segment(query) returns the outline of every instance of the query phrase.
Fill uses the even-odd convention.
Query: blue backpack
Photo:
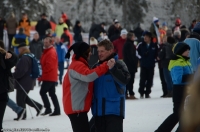
[[[31,75],[30,76],[34,79],[41,77],[42,73],[41,65],[39,60],[36,58],[34,54],[30,53],[31,54],[23,54],[32,58],[32,68]]]

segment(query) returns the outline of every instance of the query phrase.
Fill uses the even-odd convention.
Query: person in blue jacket
[[[118,56],[117,54],[112,51],[114,51],[114,47],[112,43],[108,40],[103,40],[97,45],[98,47],[99,62],[95,65],[97,66],[108,60],[112,58],[114,58],[116,62],[115,66],[104,75],[94,81],[94,92],[92,104],[92,113],[94,117],[95,122],[95,126],[96,132],[123,132],[123,120],[125,116],[125,102],[126,84],[129,82],[130,78],[130,74],[127,67],[123,61],[118,60]]]
[[[174,108],[173,109],[173,113],[166,118],[166,119],[159,127],[155,132],[171,132],[172,130],[179,121],[179,126],[180,126],[180,124],[179,119],[180,121],[180,116],[181,110],[183,110],[182,102],[185,98],[186,95],[184,93],[188,84],[189,84],[189,79],[192,79],[193,75],[193,71],[191,65],[191,64],[189,61],[190,57],[189,56],[190,48],[186,43],[180,42],[176,44],[175,45],[172,50],[175,55],[170,61],[168,68],[170,72],[172,78],[173,84],[173,104]],[[175,132],[180,132],[180,128],[178,127],[177,131]]]
[[[56,41],[55,44],[58,57],[58,63],[59,77],[59,81],[61,85],[62,83],[62,79],[64,71],[64,68],[65,56],[67,52],[67,46],[62,43],[58,37],[56,37]]]

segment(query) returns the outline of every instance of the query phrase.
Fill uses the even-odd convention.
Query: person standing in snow
[[[15,35],[16,35],[16,31],[18,26],[18,23],[16,18],[14,14],[15,13],[11,13],[10,17],[6,20],[6,26],[8,35],[9,43],[9,48],[8,46],[9,50],[13,50],[14,49],[10,47],[12,47],[12,40]]]
[[[184,98],[185,100],[185,95],[184,93],[189,82],[188,78],[189,79],[192,79],[193,73],[192,69],[191,64],[189,61],[190,57],[189,56],[190,48],[186,43],[180,42],[176,44],[175,44],[173,48],[173,52],[175,55],[170,61],[169,65],[168,67],[171,74],[172,79],[173,83],[173,113],[166,118],[165,120],[158,128],[155,132],[171,132],[172,130],[178,122],[180,127],[181,125],[179,121],[179,119],[180,121],[180,114],[183,109],[182,102]],[[177,131],[179,132],[180,130],[180,128],[178,127]]]
[[[179,18],[177,18],[175,22],[175,25],[172,29],[173,34],[175,32],[173,31],[180,30],[181,23],[181,19]]]
[[[102,40],[98,45],[99,61],[93,68],[97,67],[111,58],[115,59],[116,63],[112,69],[111,69],[106,73],[98,78],[94,81],[94,93],[92,105],[91,109],[95,122],[95,126],[96,132],[123,132],[123,120],[125,117],[125,102],[126,86],[130,79],[130,74],[126,65],[123,61],[119,60],[117,54],[112,51],[114,51],[114,47],[111,41],[107,40]]]
[[[152,40],[152,34],[150,32],[146,31],[144,34],[144,42],[140,43],[138,46],[137,50],[139,55],[140,67],[141,71],[140,72],[140,79],[139,88],[140,98],[144,98],[144,94],[145,96],[145,98],[150,98],[151,88],[153,84],[154,70],[158,52],[158,48],[157,44],[153,43]],[[145,89],[146,86],[146,91]]]
[[[123,58],[123,48],[125,43],[127,39],[127,33],[128,33],[126,29],[122,29],[121,31],[120,38],[119,38],[113,42],[115,52],[118,54],[120,60],[124,59]]]
[[[23,28],[24,30],[24,34],[29,37],[30,37],[31,24],[29,19],[28,18],[27,14],[25,13],[23,13],[22,16],[22,18],[19,22],[19,27],[17,28]]]
[[[10,77],[12,73],[11,72],[11,68],[15,66],[18,60],[18,56],[13,53],[9,51],[8,52],[4,50],[4,45],[3,41],[0,41],[0,131],[3,132],[2,129],[3,129],[2,126],[4,116],[6,107],[8,101],[8,97],[9,81],[9,75]]]
[[[56,26],[55,32],[57,37],[61,38],[61,36],[63,33],[63,28],[68,28],[67,24],[64,22],[63,18],[59,18],[59,22]]]
[[[44,103],[45,111],[42,115],[44,115],[51,114],[48,116],[55,116],[60,115],[60,108],[57,96],[56,95],[56,91],[55,86],[58,79],[58,72],[57,74],[58,68],[58,57],[55,48],[53,47],[54,41],[52,40],[52,36],[47,36],[44,40],[44,50],[40,60],[41,65],[42,69],[42,76],[37,80],[42,81],[42,83],[40,93],[43,103]],[[49,100],[47,96],[47,92],[49,93],[49,97],[50,96],[54,106],[54,111],[52,114],[52,112]]]
[[[55,43],[56,49],[58,57],[58,63],[59,77],[59,83],[62,84],[62,79],[64,71],[64,68],[65,56],[67,52],[67,48],[66,45],[64,45],[61,41],[60,43],[60,39],[57,37],[56,36]]]
[[[30,52],[34,54],[37,59],[40,60],[43,50],[43,44],[41,40],[38,38],[40,38],[38,33],[36,32],[34,35],[34,37],[32,41],[30,42],[29,46]]]
[[[135,97],[135,93],[133,91],[133,87],[135,76],[136,71],[137,73],[138,59],[136,55],[136,48],[134,44],[134,41],[135,37],[134,33],[129,32],[127,35],[127,39],[123,47],[123,60],[127,66],[128,68],[128,70],[131,76],[129,83],[126,86],[126,99],[138,99]],[[129,97],[128,95],[129,92]]]
[[[189,45],[191,49],[190,56],[190,62],[192,65],[193,71],[196,72],[197,70],[197,61],[200,56],[200,22],[198,22],[195,26],[193,30],[193,31],[189,37],[184,40],[185,43]]]
[[[14,72],[13,76],[16,80],[15,85],[15,87],[17,90],[16,94],[17,102],[18,105],[25,109],[27,104],[32,107],[35,108],[36,112],[37,112],[36,116],[39,116],[40,113],[43,108],[43,106],[39,103],[30,98],[27,94],[32,90],[34,89],[34,87],[36,79],[35,79],[31,77],[32,67],[32,62],[33,64],[32,58],[25,54],[32,54],[25,43],[23,43],[19,45],[18,48],[20,60],[18,62],[16,66],[15,72]],[[22,118],[24,121],[26,118],[26,112]],[[19,120],[20,116],[19,114],[18,117],[13,120]]]
[[[44,12],[41,16],[41,20],[38,21],[35,27],[36,30],[39,34],[40,38],[38,39],[42,40],[45,36],[47,34],[45,34],[47,29],[51,29],[51,25],[49,21],[47,20],[47,16]]]
[[[94,63],[95,65],[98,61],[98,55],[97,44],[98,44],[97,40],[93,37],[91,37],[90,40],[91,54],[90,58],[88,62],[88,63],[90,67],[94,66]]]
[[[159,25],[159,19],[155,17],[153,17],[153,23],[151,24],[150,31],[152,35],[152,39],[153,43],[161,44],[160,43],[160,38]]]
[[[82,35],[81,33],[83,32],[82,25],[81,27],[81,22],[77,20],[76,22],[73,30],[74,34],[74,41],[77,42],[83,42]]]
[[[134,33],[137,38],[138,43],[142,42],[142,35],[144,31],[141,27],[141,24],[139,22],[137,26],[133,31]]]
[[[73,131],[76,132],[90,132],[87,113],[88,113],[90,109],[93,96],[93,81],[107,72],[113,68],[115,64],[115,60],[111,58],[111,59],[105,62],[93,69],[90,69],[88,65],[88,61],[91,53],[89,44],[88,44],[84,42],[78,42],[71,46],[66,55],[66,58],[70,59],[70,54],[71,50],[75,51],[73,56],[72,61],[64,78],[63,87],[63,104],[64,110],[67,116],[69,117]]]
[[[119,21],[116,19],[114,19],[113,24],[109,27],[108,32],[108,37],[111,42],[112,42],[119,38],[120,36],[121,29]]]

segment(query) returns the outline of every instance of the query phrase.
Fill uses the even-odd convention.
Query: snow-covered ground
[[[126,116],[124,122],[124,132],[154,132],[157,128],[172,111],[173,106],[171,98],[159,98],[162,94],[161,85],[158,72],[158,68],[156,67],[154,79],[154,85],[152,89],[151,98],[152,99],[148,99],[128,100],[126,102]],[[47,128],[52,132],[72,132],[72,130],[69,118],[66,116],[63,110],[62,99],[62,87],[59,85],[56,89],[56,91],[60,105],[61,109],[61,116],[51,117],[47,116],[43,116],[35,117],[36,113],[35,109],[31,108],[30,108],[34,118],[32,119],[30,111],[28,106],[26,106],[27,110],[27,118],[26,120],[16,121],[12,120],[17,116],[8,106],[6,110],[4,117],[3,126],[5,128],[32,128],[30,129],[38,128],[43,129]],[[36,86],[34,90],[29,93],[29,96],[33,99],[41,103],[42,103],[41,97],[40,97],[39,93],[40,87]],[[137,73],[134,85],[134,90],[136,94],[136,97],[139,97],[138,91],[139,81],[139,72],[137,72]],[[12,92],[11,94],[10,92],[10,98],[14,100],[15,102],[16,92]],[[92,116],[90,112],[89,113],[89,118]],[[53,105],[52,108],[53,110]]]

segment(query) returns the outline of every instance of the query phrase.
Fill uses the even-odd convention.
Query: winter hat
[[[174,36],[179,36],[180,35],[181,37],[181,31],[180,30],[176,30],[175,32],[174,30]]]
[[[168,23],[164,22],[163,21],[162,26],[167,26],[167,24]]]
[[[114,21],[115,24],[119,23],[119,22],[116,18]]]
[[[86,56],[87,52],[89,53],[90,48],[89,44],[88,44],[84,42],[77,42],[71,46],[68,50],[67,54],[66,54],[65,58],[69,58],[68,59],[70,58],[70,54],[71,50],[73,50],[75,55],[76,55],[75,58],[77,60],[81,57],[83,57],[86,61],[87,59],[87,54]]]
[[[183,42],[178,42],[180,43],[176,43],[173,48],[172,50],[175,55],[181,55],[186,51],[189,49],[190,51],[190,46]]]
[[[175,22],[175,25],[180,26],[181,25],[181,21],[180,18],[177,18]]]
[[[122,29],[121,32],[120,36],[123,35],[127,35],[127,33],[128,33],[126,29]]]
[[[159,19],[157,17],[153,17],[153,22],[155,23],[159,22]]]
[[[147,36],[151,38],[152,38],[152,33],[148,31],[145,31],[143,34],[143,36]]]
[[[26,43],[22,43],[18,45],[17,48],[23,47],[27,46]]]
[[[200,34],[200,22],[199,22],[194,26],[193,31],[194,32],[195,32],[199,34]]]
[[[90,40],[90,45],[97,45],[98,44],[97,40],[93,37],[91,37]]]

